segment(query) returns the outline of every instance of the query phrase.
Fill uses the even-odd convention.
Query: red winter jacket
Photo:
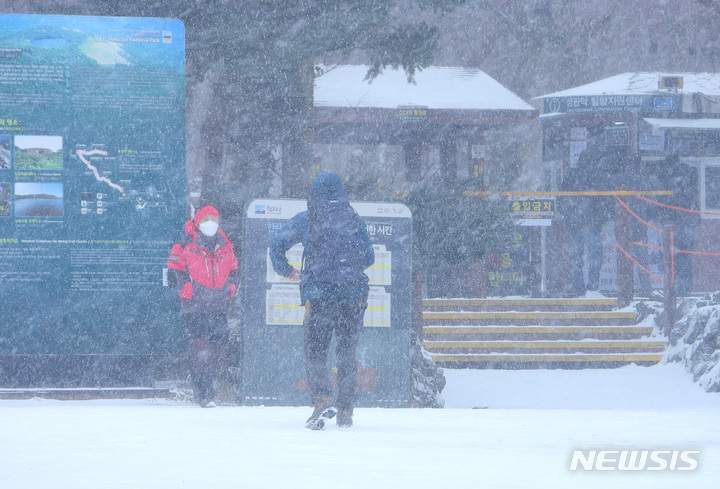
[[[167,262],[169,285],[177,291],[181,299],[182,314],[197,312],[210,313],[227,313],[228,302],[234,296],[238,283],[238,262],[231,243],[222,231],[218,230],[212,238],[199,234],[189,237],[187,242],[174,245]]]

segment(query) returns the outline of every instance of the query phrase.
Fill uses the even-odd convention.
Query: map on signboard
[[[83,209],[87,209],[94,205],[98,207],[96,213],[100,214],[114,203],[123,204],[131,203],[135,210],[160,209],[166,210],[172,200],[172,194],[164,188],[164,182],[160,181],[157,186],[144,182],[137,186],[134,180],[135,174],[139,171],[154,169],[158,170],[162,168],[162,162],[156,162],[157,168],[153,168],[153,153],[134,150],[118,150],[115,156],[111,156],[107,150],[100,147],[78,147],[75,151],[75,155],[79,164],[84,166],[86,175],[91,176],[97,184],[91,189],[89,185],[81,195]],[[136,164],[142,158],[141,168]]]

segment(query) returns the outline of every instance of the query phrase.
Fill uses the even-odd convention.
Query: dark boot
[[[350,428],[353,424],[353,409],[342,409],[338,411],[337,418],[337,426],[345,428]]]
[[[314,399],[314,405],[315,407],[313,412],[306,422],[306,428],[313,430],[322,430],[325,425],[325,421],[334,417],[338,410],[333,406],[333,402],[331,398],[326,396],[319,396]]]
[[[324,411],[333,406],[332,398],[328,396],[318,396],[313,399],[314,410],[310,417],[308,418],[307,422],[309,422],[316,419],[322,415]]]

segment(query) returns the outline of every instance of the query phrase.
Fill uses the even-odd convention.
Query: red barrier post
[[[676,290],[674,280],[674,259],[673,255],[674,251],[673,240],[674,226],[670,225],[663,226],[663,248],[664,298],[665,334],[668,335],[675,323],[677,313],[676,294]]]

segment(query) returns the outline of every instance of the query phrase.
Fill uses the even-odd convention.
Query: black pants
[[[334,331],[336,339],[337,395],[336,405],[338,409],[353,409],[357,398],[358,382],[358,372],[356,352],[366,304],[363,298],[336,298],[334,299],[319,299],[310,301],[309,312],[304,321],[304,347],[308,379],[313,399],[324,396],[330,396],[332,388],[327,363],[328,353]]]
[[[191,378],[193,385],[194,395],[197,401],[212,400],[215,396],[214,381],[226,362],[229,338],[227,314],[202,314],[192,313],[184,316],[189,344]]]

